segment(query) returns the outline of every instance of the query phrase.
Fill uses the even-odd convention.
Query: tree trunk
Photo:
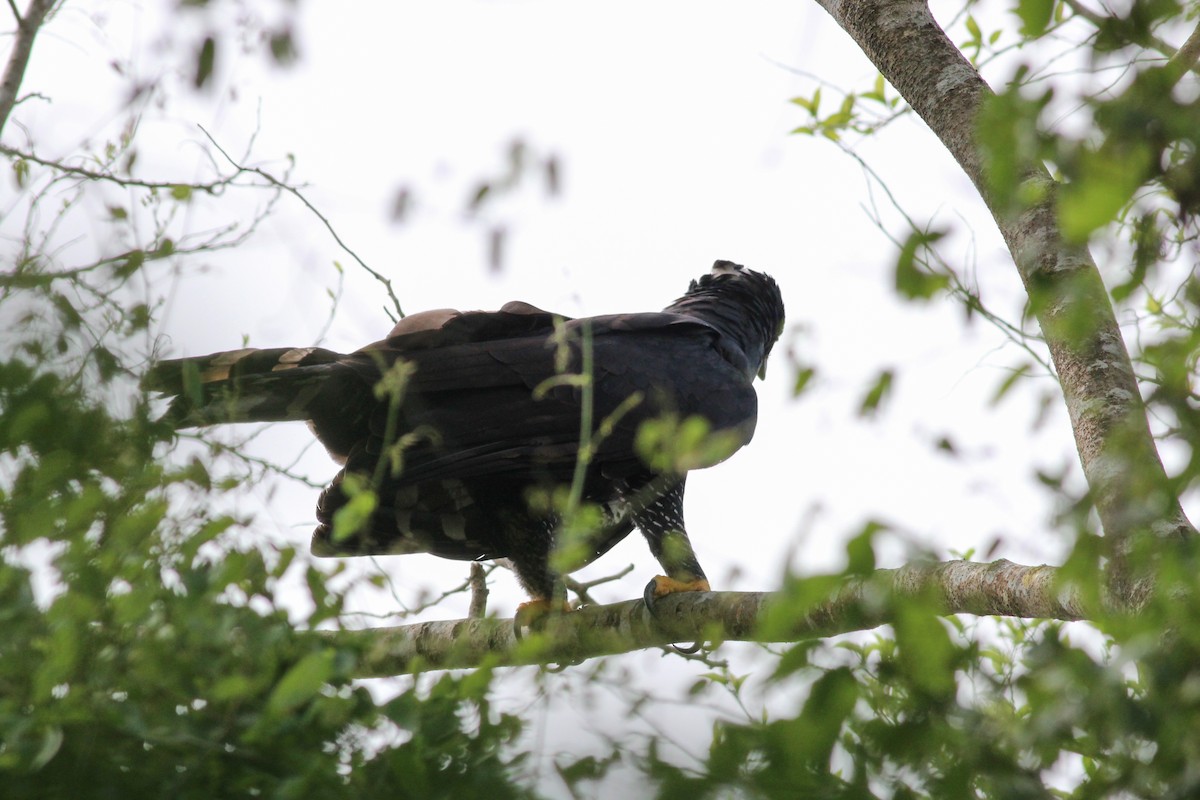
[[[993,94],[978,72],[948,39],[922,0],[818,0],[941,140],[978,189],[998,225],[1029,295],[1061,384],[1083,470],[1110,548],[1110,587],[1134,607],[1151,587],[1147,572],[1131,570],[1126,562],[1136,535],[1150,533],[1163,538],[1184,538],[1195,534],[1169,484],[1152,437],[1132,365],[1103,282],[1087,248],[1064,242],[1057,222],[1055,183],[1041,164],[1025,164],[1026,180],[1039,188],[1040,201],[1018,213],[1007,213],[994,202],[988,187],[985,163],[975,138],[975,122],[982,104]]]

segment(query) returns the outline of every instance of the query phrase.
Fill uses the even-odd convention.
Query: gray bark
[[[10,55],[3,74],[0,78],[0,133],[2,133],[8,119],[19,98],[19,92],[30,56],[35,38],[47,16],[55,4],[56,0],[31,0],[26,12],[16,20],[17,26]]]
[[[426,670],[555,663],[564,664],[678,642],[709,641],[788,642],[873,628],[890,622],[899,598],[921,598],[931,613],[990,615],[1077,620],[1095,613],[1077,592],[1059,586],[1057,567],[1023,566],[1004,560],[988,563],[959,561],[908,565],[898,569],[878,570],[865,578],[848,580],[828,597],[797,617],[785,593],[710,592],[674,594],[659,600],[657,616],[651,616],[642,600],[590,607],[547,619],[543,634],[517,639],[511,619],[473,618],[353,631],[319,632],[331,645],[361,649],[362,657],[354,673],[359,677],[389,676]]]
[[[1083,470],[1111,550],[1110,578],[1114,589],[1134,605],[1150,589],[1144,573],[1130,573],[1125,562],[1136,534],[1150,533],[1164,538],[1181,538],[1195,534],[1169,484],[1152,437],[1132,365],[1103,282],[1087,247],[1069,245],[1061,236],[1055,210],[1055,184],[1042,164],[1026,164],[1026,180],[1041,188],[1040,202],[1014,215],[998,207],[989,193],[984,160],[975,138],[975,123],[981,106],[992,93],[977,71],[948,39],[922,0],[818,0],[939,138],[977,187],[998,225],[1029,295],[1061,384]]]

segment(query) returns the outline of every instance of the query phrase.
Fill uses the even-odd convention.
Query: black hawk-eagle
[[[647,585],[647,602],[676,591],[706,591],[710,588],[685,531],[682,503],[687,469],[712,465],[752,439],[758,412],[753,378],[761,374],[785,321],[781,294],[773,278],[727,261],[719,261],[663,311],[570,319],[516,301],[495,312],[432,310],[404,317],[385,339],[346,355],[319,348],[246,349],[156,363],[145,378],[146,387],[172,396],[166,418],[177,427],[239,422],[306,420],[334,459],[344,466],[318,498],[312,548],[320,556],[422,553],[463,560],[507,558],[535,605],[552,606],[561,565],[552,558],[563,534],[565,486],[599,521],[575,547],[568,567],[574,569],[599,557],[637,526],[665,572]],[[701,418],[721,446],[701,448],[684,463],[648,456],[637,435],[644,423],[659,420],[659,439],[686,428],[689,417]],[[351,503],[360,513],[338,514]]]

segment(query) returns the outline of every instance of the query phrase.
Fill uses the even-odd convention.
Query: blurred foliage
[[[179,463],[162,458],[172,434],[157,423],[134,381],[148,357],[158,306],[128,286],[165,280],[159,268],[242,242],[245,227],[192,238],[176,227],[180,207],[212,200],[224,183],[151,186],[133,179],[136,125],[89,156],[95,178],[9,155],[20,215],[53,201],[54,219],[78,209],[83,191],[96,189],[115,246],[85,264],[63,265],[37,223],[4,240],[0,314],[7,324],[0,360],[0,794],[7,798],[198,797],[532,797],[524,719],[497,711],[488,669],[413,684],[383,703],[352,680],[360,654],[308,632],[340,623],[345,598],[291,546],[244,545],[243,520],[218,509],[235,479],[217,477],[203,458]],[[920,598],[897,604],[891,628],[835,641],[797,643],[778,654],[768,690],[790,699],[759,718],[716,721],[708,752],[685,764],[656,737],[631,753],[618,741],[606,753],[556,761],[557,776],[572,794],[587,797],[617,764],[634,762],[649,793],[662,797],[1029,798],[1200,797],[1200,608],[1191,549],[1154,544],[1161,588],[1138,615],[1110,614],[1088,625],[940,617]],[[1195,266],[1198,189],[1196,76],[1145,56],[1156,37],[1175,41],[1192,11],[1170,0],[1136,1],[1096,25],[1059,2],[1020,0],[1010,4],[1016,31],[985,26],[966,4],[962,48],[979,64],[1003,47],[1029,47],[1074,23],[1093,63],[1124,59],[1129,79],[1077,98],[1094,124],[1082,132],[1057,133],[1044,120],[1064,90],[1033,82],[1026,66],[988,106],[980,136],[993,172],[992,194],[1016,213],[1037,198],[1020,177],[1027,158],[1050,162],[1063,182],[1058,201],[1067,235],[1110,248],[1111,297],[1123,308],[1135,309],[1134,355],[1159,437],[1174,451],[1172,489],[1185,494],[1200,477],[1200,397],[1196,392],[1200,291]],[[796,132],[836,142],[876,134],[905,109],[881,79],[866,92],[844,94],[831,112],[818,91],[793,102],[809,116]],[[990,313],[937,254],[938,233],[916,225],[897,240],[895,288],[899,297],[924,302],[949,291],[972,315]],[[844,579],[869,573],[888,525],[871,521],[848,543],[843,573],[786,578],[773,621],[805,614]],[[1086,598],[1101,597],[1100,550],[1087,498],[1073,497],[1056,476],[1045,476],[1046,489],[1061,499],[1060,529],[1077,542],[1063,573]],[[642,434],[645,453],[670,464],[711,463],[725,454],[695,420],[666,420]],[[226,39],[210,2],[181,2],[181,13],[208,15],[192,50],[191,85],[207,92],[219,77]],[[255,30],[271,60],[284,67],[301,52],[285,14]],[[711,666],[691,691],[745,697],[748,677]],[[887,369],[868,389],[858,411],[870,417],[884,407],[900,376]],[[299,571],[310,597],[306,609],[279,601],[283,576]],[[482,182],[470,205],[484,208],[512,178]],[[997,400],[1035,370],[1024,363],[996,389]],[[796,392],[812,390],[813,367],[797,363]]]
[[[216,786],[223,796],[342,797],[354,792],[402,797],[473,796],[484,789],[500,798],[523,795],[508,783],[510,763],[499,752],[520,730],[519,721],[489,712],[486,678],[443,678],[425,692],[410,691],[381,706],[351,681],[358,654],[299,631],[275,598],[276,585],[297,554],[291,549],[236,549],[229,542],[238,520],[208,511],[212,494],[222,491],[199,460],[179,467],[163,467],[154,452],[171,434],[151,421],[144,403],[122,418],[112,414],[104,392],[118,388],[109,380],[84,385],[60,375],[63,364],[11,353],[0,365],[0,518],[4,530],[0,599],[6,637],[0,647],[0,761],[5,797],[212,797]],[[300,628],[338,618],[343,598],[325,587],[326,576],[307,566],[312,608]]]
[[[281,187],[247,180],[247,171],[233,169],[207,183],[156,183],[139,177],[136,109],[119,135],[61,162],[5,151],[10,163],[0,290],[0,587],[0,795],[6,798],[212,797],[524,797],[530,794],[513,780],[525,757],[511,747],[523,724],[491,706],[489,672],[422,682],[383,702],[353,680],[360,653],[311,632],[341,623],[344,593],[293,547],[256,543],[221,498],[243,481],[204,458],[165,458],[175,434],[159,421],[136,381],[151,355],[163,293],[146,288],[170,286],[172,266],[244,243],[270,213]],[[222,189],[237,182],[266,199],[249,215],[244,204],[230,213],[235,220],[191,232],[188,212],[197,204],[218,205]],[[219,16],[206,17],[215,27],[195,44],[194,88],[209,87],[219,71],[222,49],[238,45],[218,31]],[[285,64],[293,50],[286,28],[259,27],[249,11],[237,23],[238,34],[256,30],[275,61]],[[83,229],[97,234],[92,248],[64,247],[62,232]],[[230,3],[181,3],[181,14],[213,14]],[[280,600],[285,576],[290,576],[289,600]],[[306,603],[297,601],[296,584],[307,588]]]
[[[781,654],[773,684],[805,684],[807,693],[795,716],[781,715],[748,724],[719,723],[700,773],[679,768],[650,751],[645,769],[658,783],[661,797],[841,797],[1022,798],[1195,797],[1200,790],[1200,731],[1200,628],[1196,624],[1200,598],[1195,589],[1195,558],[1180,557],[1161,576],[1173,591],[1158,593],[1141,613],[1095,619],[1097,630],[1077,624],[1014,619],[939,618],[920,599],[899,602],[891,629],[832,643],[802,642]],[[828,576],[790,579],[774,618],[801,617],[828,591]],[[714,675],[709,680],[738,681]]]
[[[665,796],[1022,798],[1199,797],[1200,685],[1194,543],[1151,540],[1139,543],[1130,558],[1157,571],[1158,589],[1139,614],[1107,614],[1090,624],[936,617],[919,601],[896,606],[891,629],[837,643],[802,643],[782,653],[773,682],[808,686],[798,713],[747,724],[719,724],[701,772],[683,770],[652,753],[646,764]],[[1170,452],[1170,492],[1194,498],[1200,474],[1200,396],[1197,385],[1200,350],[1200,192],[1200,83],[1194,62],[1170,62],[1171,48],[1195,34],[1196,6],[1167,0],[1121,3],[1112,14],[1080,2],[1014,0],[1009,23],[999,22],[987,3],[967,3],[947,27],[975,65],[1012,64],[980,118],[977,137],[989,168],[988,194],[1001,213],[1020,214],[1052,192],[1066,241],[1092,247],[1123,322],[1159,446]],[[897,296],[921,302],[949,293],[972,314],[984,314],[1045,365],[1037,334],[1004,322],[960,276],[955,260],[938,252],[938,233],[906,215],[908,229],[895,237]],[[1060,501],[1059,527],[1077,542],[1061,571],[1064,580],[1094,605],[1104,596],[1103,549],[1088,497],[1075,495],[1059,476],[1045,475],[1043,483]],[[833,115],[822,114],[820,90],[794,101],[815,120],[792,132],[832,138],[879,182],[844,134],[874,135],[887,120],[848,92]],[[791,577],[769,619],[777,624],[810,611],[839,581],[838,575]],[[880,531],[869,527],[847,545],[845,577],[861,575]],[[1038,370],[1023,362],[997,384],[997,401]],[[1056,183],[1029,181],[1028,164],[1049,166]],[[884,393],[882,378],[861,403],[865,414]]]

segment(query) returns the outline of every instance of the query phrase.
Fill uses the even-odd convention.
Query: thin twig
[[[100,171],[69,165],[59,161],[45,158],[35,154],[0,144],[0,152],[15,159],[26,161],[50,168],[64,174],[92,181],[100,181],[112,183],[125,188],[141,188],[153,190],[170,190],[184,185],[193,191],[214,194],[225,187],[232,184],[242,171],[209,182],[199,183],[184,181],[148,181],[132,178],[123,178],[106,171]]]
[[[471,597],[468,612],[468,619],[482,619],[486,613],[487,598],[489,593],[486,580],[488,572],[479,562],[471,562],[469,584],[471,593]]]
[[[1054,368],[1044,355],[1033,348],[1027,340],[1043,341],[1038,337],[1031,335],[987,309],[979,295],[970,293],[933,247],[928,247],[928,251],[943,264],[944,269],[940,273],[951,281],[951,290],[970,311],[977,313],[993,325],[1008,339],[1022,349],[1050,375],[1055,376]],[[855,160],[868,178],[880,187],[890,204],[903,217],[911,232],[926,233],[906,211],[884,180],[862,156],[841,142],[834,142],[845,154]],[[877,209],[871,209],[872,220],[880,231],[899,249],[904,244],[886,230]],[[929,263],[922,260],[924,266],[931,269]]]
[[[391,280],[387,278],[367,265],[360,256],[343,241],[331,223],[297,188],[278,179],[261,168],[245,166],[236,160],[218,144],[215,138],[202,126],[198,126],[213,145],[229,162],[233,166],[240,171],[256,174],[282,190],[294,196],[312,213],[322,222],[339,247],[351,257],[364,270],[384,286],[399,318],[405,317],[400,302],[393,290]]]
[[[1183,48],[1177,49],[1164,40],[1152,34],[1148,34],[1143,41],[1139,43],[1158,52],[1172,60],[1198,36],[1195,30]],[[1089,8],[1078,0],[1064,0],[1065,4],[1078,16],[1086,20],[1098,28],[1105,24],[1109,18]],[[1200,52],[1189,59],[1185,56],[1181,61],[1188,65],[1181,72],[1189,70],[1200,72],[1196,64]],[[1200,47],[1200,43],[1194,46]]]
[[[563,576],[562,580],[566,588],[577,596],[582,606],[595,603],[589,593],[590,588],[618,580],[632,572],[635,568],[633,564],[629,564],[623,569],[616,573],[584,582],[577,581],[569,576]]]

